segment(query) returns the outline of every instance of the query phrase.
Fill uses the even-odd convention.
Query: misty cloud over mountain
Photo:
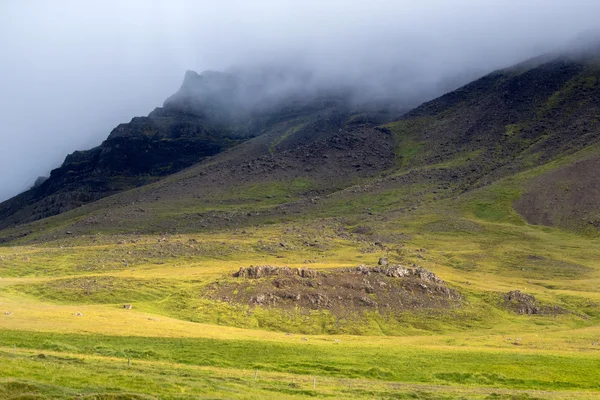
[[[138,115],[145,115],[178,90],[186,71],[227,71],[223,78],[240,77],[244,89],[235,91],[240,106],[260,107],[283,96],[313,94],[334,89],[351,91],[356,101],[398,102],[413,105],[449,90],[477,76],[545,52],[564,48],[574,43],[585,43],[600,14],[600,3],[593,0],[466,1],[311,1],[225,1],[217,2],[176,1],[158,3],[110,0],[101,2],[43,1],[1,2],[0,7],[0,41],[4,59],[0,66],[0,94],[0,201],[30,187],[39,175],[46,175],[72,151],[91,147],[103,141],[115,126]],[[198,76],[188,72],[188,80]]]

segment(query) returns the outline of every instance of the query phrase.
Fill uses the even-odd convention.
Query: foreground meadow
[[[247,229],[188,235],[92,235],[0,248],[0,397],[17,399],[72,398],[108,399],[289,398],[325,397],[329,398],[508,399],[591,399],[600,397],[600,331],[599,252],[598,240],[551,229],[514,225],[475,218],[443,223],[430,214],[386,228],[385,246],[373,246],[370,234],[350,233],[334,218],[311,219],[293,224],[284,222]],[[222,302],[205,296],[208,285],[231,283],[236,270],[251,265],[306,267],[324,271],[363,264],[375,264],[382,255],[403,264],[417,263],[437,274],[464,298],[458,309],[429,312],[402,312],[391,314],[365,309],[353,319],[337,319],[326,311],[287,310]],[[514,289],[533,294],[539,303],[568,311],[546,315],[521,315],[502,304],[502,294]]]

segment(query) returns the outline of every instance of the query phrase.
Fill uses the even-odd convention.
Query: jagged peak
[[[182,86],[184,86],[188,85],[193,82],[201,76],[196,72],[192,70],[187,70],[185,73],[183,82]]]
[[[238,81],[234,75],[221,72],[207,70],[199,74],[192,70],[187,70],[184,76],[183,82],[179,90],[173,95],[166,99],[163,106],[166,108],[174,108],[183,109],[189,111],[199,111],[208,104],[232,107],[239,101],[241,91]]]
[[[187,70],[184,75],[184,79],[180,90],[186,90],[206,89],[206,85],[217,85],[233,81],[235,76],[224,72],[209,70],[204,71],[200,74],[192,70]]]

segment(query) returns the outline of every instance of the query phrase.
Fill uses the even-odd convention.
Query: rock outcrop
[[[533,295],[522,292],[518,290],[514,290],[504,294],[503,296],[506,307],[518,314],[523,315],[550,315],[565,314],[569,312],[561,307],[557,306],[543,305],[539,305],[536,299]]]
[[[326,309],[335,314],[339,314],[366,309],[373,309],[388,312],[426,308],[453,308],[460,305],[462,297],[457,291],[446,286],[444,282],[432,272],[418,266],[411,268],[387,263],[387,267],[362,265],[354,268],[331,269],[319,271],[313,269],[270,266],[253,266],[242,268],[233,275],[239,279],[235,283],[214,285],[210,288],[208,297],[226,302],[278,308],[302,308],[314,310]]]

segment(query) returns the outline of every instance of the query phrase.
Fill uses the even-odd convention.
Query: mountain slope
[[[51,217],[0,230],[0,301],[4,308],[0,338],[9,345],[0,355],[28,385],[23,391],[34,392],[33,383],[49,379],[56,390],[65,385],[38,372],[40,363],[80,379],[99,365],[131,375],[131,390],[152,395],[195,396],[188,382],[165,381],[164,370],[184,365],[215,377],[209,385],[222,387],[222,376],[239,372],[240,397],[247,396],[247,388],[271,390],[274,397],[330,394],[321,387],[342,386],[339,396],[387,397],[398,394],[397,384],[376,393],[373,384],[387,380],[421,385],[407,397],[528,398],[597,398],[599,387],[595,368],[600,334],[600,234],[587,219],[583,230],[578,218],[597,209],[598,130],[593,115],[599,111],[596,61],[562,56],[539,59],[492,74],[426,104],[390,123],[381,115],[346,107],[330,96],[316,96],[308,104],[265,115],[269,129],[181,171]],[[140,383],[140,366],[161,374],[164,385]],[[269,382],[266,373],[290,374]],[[85,384],[104,389],[103,383],[88,379]],[[9,392],[22,390],[8,382]],[[204,383],[196,391],[206,396]]]
[[[411,166],[422,166],[447,162],[461,155],[468,157],[470,172],[455,177],[464,191],[487,185],[501,178],[589,149],[580,157],[570,160],[577,162],[583,157],[592,159],[567,168],[563,174],[563,181],[567,175],[573,193],[586,191],[586,200],[569,200],[558,193],[566,191],[556,179],[561,173],[548,172],[538,183],[524,184],[522,191],[528,192],[524,198],[516,202],[517,209],[530,223],[543,223],[570,229],[580,230],[588,224],[594,225],[600,209],[595,189],[600,183],[593,172],[597,157],[596,148],[600,140],[600,60],[596,55],[533,60],[511,68],[493,73],[458,90],[419,107],[388,126],[403,141],[413,141],[419,144],[418,152],[411,157]],[[547,193],[557,193],[559,198],[554,202],[547,202]],[[552,213],[555,217],[547,218],[548,213]]]
[[[541,164],[561,155],[571,153],[598,142],[600,134],[597,117],[600,106],[598,79],[600,75],[600,67],[595,59],[571,59],[562,57],[537,65],[529,63],[493,73],[458,90],[421,106],[407,114],[398,122],[392,125],[401,135],[405,133],[424,144],[416,161],[418,166],[445,161],[461,153],[479,152],[477,163],[482,171],[493,178],[508,172]]]
[[[134,118],[130,123],[119,125],[101,145],[88,151],[78,151],[68,156],[60,168],[53,170],[49,178],[40,185],[12,199],[0,204],[0,227],[5,227],[13,224],[32,221],[61,213],[98,199],[130,188],[148,183],[195,163],[207,156],[213,155],[237,143],[241,139],[230,133],[220,131],[209,125],[200,117],[158,109],[146,117]]]
[[[233,74],[206,72],[200,75],[189,70],[179,91],[165,101],[164,106],[156,109],[146,117],[135,117],[128,123],[119,125],[99,147],[86,151],[77,151],[66,158],[62,166],[52,171],[48,180],[22,194],[0,204],[0,229],[49,217],[128,189],[150,183],[221,152],[253,137],[271,133],[284,135],[279,141],[271,143],[271,153],[289,135],[308,143],[312,140],[310,135],[290,135],[305,126],[304,133],[310,131],[309,126],[319,131],[340,129],[341,121],[349,116],[356,106],[351,103],[352,93],[345,89],[321,95],[317,92],[295,93],[269,91],[273,83],[254,83]],[[366,117],[377,121],[389,121],[393,111],[375,108],[370,104],[360,110]]]
[[[150,185],[115,196],[57,220],[67,221],[71,231],[83,233],[96,230],[113,230],[117,220],[119,228],[137,232],[183,230],[251,224],[270,218],[278,219],[317,212],[331,216],[342,201],[363,205],[369,195],[376,204],[384,193],[390,199],[383,211],[409,210],[484,187],[498,180],[573,154],[600,141],[599,111],[600,107],[599,64],[597,55],[573,56],[543,56],[508,69],[494,72],[459,89],[420,106],[391,123],[380,125],[390,115],[357,109],[338,96],[321,96],[305,101],[291,99],[287,106],[261,114],[250,121],[261,130],[234,131],[233,136],[247,138],[248,132],[259,132],[258,136],[179,173]],[[225,120],[238,122],[257,110],[240,107],[236,97],[213,90],[208,92],[220,96],[217,102],[194,98],[188,89],[166,101],[164,109],[154,113],[169,113],[172,108],[197,113],[209,106],[233,98],[235,103],[225,115],[213,112],[215,127]],[[20,214],[2,219],[2,227],[27,220]],[[21,236],[32,229],[26,226],[6,234],[7,238]],[[358,209],[345,207],[347,215],[360,215],[368,206]],[[590,201],[586,217],[597,212],[594,202]],[[122,129],[117,128],[108,140],[120,138]],[[185,80],[196,81],[202,77],[189,73]],[[538,222],[539,218],[523,212],[528,221]],[[578,229],[582,224],[570,224],[569,229]],[[52,184],[51,180],[41,185],[40,190]],[[132,126],[141,127],[146,125],[136,122]],[[514,193],[526,190],[524,185]]]

